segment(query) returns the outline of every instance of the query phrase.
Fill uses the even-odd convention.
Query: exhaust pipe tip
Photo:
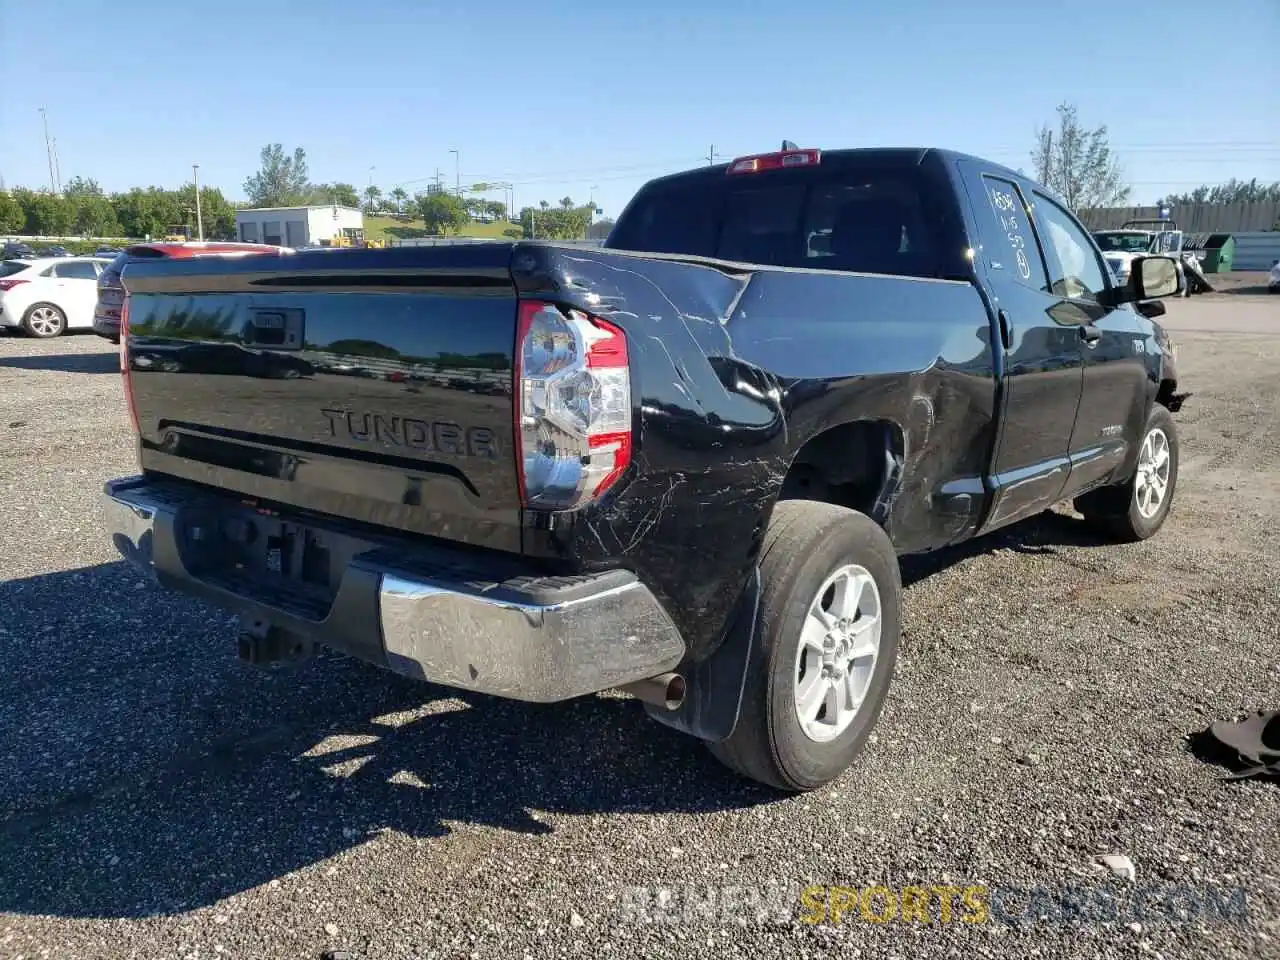
[[[620,688],[640,700],[663,708],[669,711],[674,711],[680,708],[685,700],[687,689],[685,678],[678,673],[668,673],[625,685]]]

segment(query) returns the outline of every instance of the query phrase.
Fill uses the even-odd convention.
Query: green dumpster
[[[1232,234],[1211,234],[1205,242],[1203,254],[1201,258],[1201,266],[1204,273],[1227,273],[1233,269],[1235,246],[1235,241]]]

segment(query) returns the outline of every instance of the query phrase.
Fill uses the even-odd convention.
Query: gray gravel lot
[[[1218,782],[1220,771],[1190,757],[1182,738],[1216,720],[1280,701],[1280,300],[1244,291],[1168,304],[1189,402],[1180,416],[1184,463],[1170,525],[1150,543],[1122,547],[1100,544],[1068,513],[1050,514],[964,548],[907,563],[906,635],[890,704],[870,750],[835,787],[784,800],[732,777],[695,743],[646,721],[637,705],[617,695],[540,708],[425,687],[333,655],[268,673],[239,664],[227,615],[147,586],[124,567],[99,531],[98,496],[103,480],[133,471],[133,452],[113,349],[90,335],[46,343],[0,337],[0,485],[6,500],[0,558],[0,957],[319,957],[333,949],[361,958],[626,956],[791,957],[1280,957],[1280,784]],[[1117,923],[868,923],[857,916],[820,927],[732,910],[721,892],[718,912],[634,914],[635,887],[779,889],[788,908],[803,885],[1072,887],[1113,893],[1124,907]],[[1246,892],[1247,918],[1134,919],[1133,892],[1149,883]],[[1106,852],[1131,857],[1137,881],[1128,884],[1093,865]]]

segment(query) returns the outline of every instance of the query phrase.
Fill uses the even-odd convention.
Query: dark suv
[[[289,248],[263,244],[235,242],[157,242],[130,245],[102,270],[98,282],[98,296],[93,319],[93,332],[119,344],[120,316],[125,292],[121,282],[121,276],[126,265],[135,261],[169,258],[186,258],[232,254],[245,255],[289,252]]]

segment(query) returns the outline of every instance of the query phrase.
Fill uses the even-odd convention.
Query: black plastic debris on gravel
[[[1188,735],[1188,746],[1194,756],[1201,761],[1223,767],[1232,772],[1222,779],[1229,781],[1253,778],[1280,783],[1280,711],[1259,711],[1255,714],[1236,721],[1217,721],[1204,730]]]

